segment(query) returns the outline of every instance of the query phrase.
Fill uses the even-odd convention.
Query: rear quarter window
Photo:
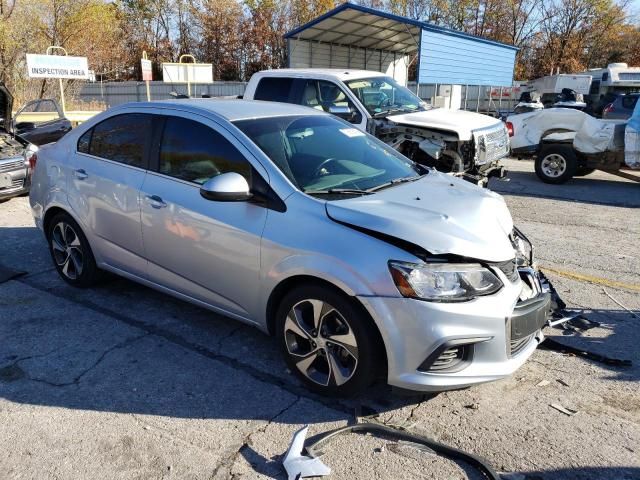
[[[263,77],[258,84],[254,96],[255,100],[275,101],[278,102],[290,103],[291,94],[294,80],[293,78],[275,77]]]
[[[77,147],[77,151],[80,153],[84,153],[88,154],[89,153],[89,149],[91,137],[93,130],[94,129],[90,129],[81,136],[78,141]]]

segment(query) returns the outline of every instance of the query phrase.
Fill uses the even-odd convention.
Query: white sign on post
[[[145,59],[141,59],[142,79],[144,81],[152,81],[152,64],[151,60]]]
[[[89,78],[88,61],[86,57],[81,57],[37,54],[26,54],[28,74],[30,78],[39,78],[80,79],[85,80]]]
[[[213,75],[212,64],[196,63],[162,63],[163,73],[163,81],[171,83],[213,83]]]

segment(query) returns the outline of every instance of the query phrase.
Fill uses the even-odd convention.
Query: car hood
[[[514,258],[514,251],[508,236],[513,228],[512,218],[502,197],[495,193],[454,177],[431,170],[423,179],[395,186],[370,195],[350,199],[326,202],[327,215],[335,221],[400,239],[422,247],[431,254],[452,254],[490,262],[502,262]]]
[[[495,126],[499,126],[501,122],[490,116],[462,110],[453,110],[441,108],[434,108],[429,110],[388,116],[387,119],[399,124],[456,132],[461,141],[467,141],[472,139],[472,131]]]
[[[0,128],[4,128],[8,132],[10,128],[13,99],[11,94],[4,84],[0,82]]]

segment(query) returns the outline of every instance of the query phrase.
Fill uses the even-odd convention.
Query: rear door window
[[[254,95],[254,99],[259,100],[274,101],[278,102],[291,103],[294,78],[276,77],[264,77],[259,81]]]
[[[229,172],[235,172],[241,174],[250,182],[251,166],[244,156],[222,135],[206,125],[189,119],[178,117],[167,117],[160,149],[159,172],[180,179],[200,184],[217,175]]]
[[[132,113],[113,116],[96,125],[93,130],[89,147],[89,153],[94,156],[145,169],[145,147],[152,130],[152,115],[139,113]],[[82,147],[79,141],[78,148]]]

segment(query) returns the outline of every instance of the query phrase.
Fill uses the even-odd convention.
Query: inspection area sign
[[[64,56],[36,54],[26,54],[28,74],[30,78],[52,78],[81,79],[85,80],[89,78],[88,62],[86,57]]]

